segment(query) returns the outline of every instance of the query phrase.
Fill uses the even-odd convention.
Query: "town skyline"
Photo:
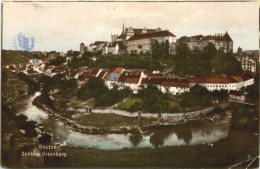
[[[120,35],[122,31],[123,22],[126,27],[141,28],[145,27],[155,29],[159,27],[163,30],[167,29],[179,38],[183,36],[205,35],[224,34],[227,30],[233,40],[234,44],[233,48],[235,52],[239,46],[246,50],[253,50],[258,48],[258,3],[254,2],[222,3],[170,3],[166,2],[162,3],[147,3],[143,6],[141,2],[117,3],[94,2],[90,3],[61,3],[63,2],[55,3],[33,3],[29,2],[23,3],[10,3],[5,2],[3,5],[3,49],[10,50],[14,50],[13,45],[13,39],[21,32],[29,35],[35,37],[35,46],[34,51],[51,51],[53,50],[66,52],[71,49],[79,51],[79,45],[82,41],[87,46],[96,41],[110,41],[112,33]]]

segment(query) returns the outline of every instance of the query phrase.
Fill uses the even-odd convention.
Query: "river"
[[[213,122],[200,124],[196,123],[192,123],[178,126],[166,129],[150,130],[144,134],[137,133],[117,134],[84,134],[76,131],[71,127],[63,123],[62,121],[49,118],[48,114],[42,110],[33,105],[32,104],[33,99],[41,93],[37,92],[34,95],[24,100],[26,106],[17,113],[27,115],[28,120],[32,120],[44,125],[46,131],[53,133],[53,138],[52,143],[62,143],[66,142],[66,146],[71,147],[95,148],[107,150],[116,150],[126,148],[150,148],[170,146],[192,145],[203,144],[208,144],[213,146],[214,142],[227,137],[228,135],[230,124],[230,117],[225,119],[217,120]]]

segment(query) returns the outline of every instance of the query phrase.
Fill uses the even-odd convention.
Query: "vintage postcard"
[[[259,168],[259,162],[259,3],[255,1],[243,2],[24,2],[3,1],[2,6],[1,95],[1,167],[8,168],[165,168]]]

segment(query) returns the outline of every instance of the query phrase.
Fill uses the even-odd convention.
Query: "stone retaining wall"
[[[228,103],[224,103],[220,105],[206,108],[201,110],[191,112],[179,113],[163,113],[159,114],[157,113],[141,113],[141,117],[150,118],[160,118],[167,122],[173,122],[186,121],[195,120],[201,117],[205,116],[214,109],[214,108],[219,107],[222,109],[224,109],[228,107],[229,103],[228,101]],[[109,109],[92,109],[92,113],[109,114],[113,114],[130,117],[136,117],[138,116],[138,112],[135,112],[133,113],[121,110]]]

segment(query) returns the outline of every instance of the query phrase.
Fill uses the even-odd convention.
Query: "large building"
[[[207,46],[208,43],[213,43],[217,50],[222,50],[226,53],[231,52],[233,52],[233,41],[229,35],[227,31],[225,34],[218,34],[205,36],[201,35],[192,36],[187,38],[185,41],[191,50],[194,50],[195,48],[202,49]]]
[[[144,53],[151,52],[152,48],[152,42],[153,40],[157,40],[160,43],[168,41],[169,43],[169,49],[170,53],[174,54],[176,41],[176,36],[169,31],[168,30],[160,31],[162,30],[154,32],[138,34],[131,36],[127,41],[127,52],[130,53],[134,53],[138,54],[142,52]]]
[[[161,28],[153,29],[147,29],[146,27],[142,28],[132,28],[134,27],[125,28],[123,23],[123,27],[122,32],[119,36],[117,35],[111,35],[111,42],[122,42],[122,43],[126,48],[126,52],[129,53],[134,53],[138,54],[142,52],[144,53],[151,52],[151,44],[152,40],[156,40],[160,43],[164,42],[168,40],[170,49],[169,50],[173,55],[175,50],[176,36],[167,30],[161,30]]]
[[[119,41],[123,42],[124,45],[127,46],[127,40],[131,37],[135,35],[149,33],[161,31],[161,29],[160,28],[154,29],[147,29],[146,27],[142,28],[135,28],[131,27],[127,28],[124,27],[124,23],[123,26],[122,32],[119,36],[115,35],[112,35],[111,37],[113,42],[113,40],[120,42]]]
[[[245,71],[249,71],[254,73],[258,71],[259,67],[259,51],[257,50],[246,51],[242,51],[242,49],[240,46],[237,51],[238,52],[234,54],[236,58],[241,64],[242,69]]]

